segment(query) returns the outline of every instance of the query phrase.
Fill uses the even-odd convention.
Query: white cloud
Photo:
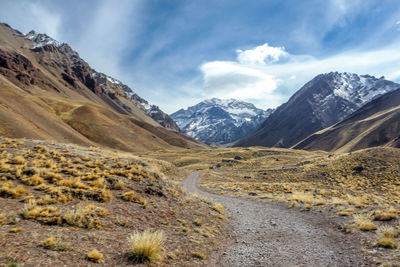
[[[273,47],[268,45],[268,43],[263,44],[252,49],[246,50],[242,50],[238,49],[236,52],[238,53],[237,60],[242,64],[260,64],[273,63],[278,62],[280,58],[288,55],[284,47]]]
[[[109,75],[124,81],[129,77],[121,67],[121,61],[124,60],[127,47],[134,46],[134,39],[133,32],[135,32],[134,21],[139,19],[138,9],[141,1],[120,0],[117,5],[114,1],[102,0],[92,9],[93,17],[88,22],[85,27],[85,31],[81,32],[79,36],[73,45],[76,50],[80,52],[89,63],[93,67],[98,71],[103,72]]]
[[[203,92],[206,97],[233,98],[250,101],[262,108],[276,107],[280,104],[307,82],[320,73],[325,73],[333,71],[346,72],[351,72],[359,74],[370,74],[379,77],[385,75],[387,79],[396,80],[400,78],[400,54],[397,52],[399,43],[379,49],[368,51],[348,51],[343,53],[320,59],[307,55],[293,55],[285,52],[286,61],[278,64],[268,64],[264,61],[257,61],[260,57],[255,56],[253,61],[249,65],[249,61],[238,60],[237,62],[227,61],[214,61],[203,64],[200,68],[203,74]],[[279,60],[280,55],[275,58]],[[279,48],[283,52],[283,48]]]
[[[62,25],[62,18],[59,12],[54,11],[49,9],[45,4],[42,4],[36,1],[33,2],[21,0],[22,1],[2,1],[0,11],[0,15],[1,21],[9,24],[13,27],[25,33],[33,29],[39,32],[45,33],[56,39],[64,41],[60,39],[60,29]]]
[[[31,12],[31,18],[33,22],[31,27],[33,27],[39,31],[47,34],[55,39],[60,39],[59,30],[61,23],[61,16],[55,12],[51,12],[41,5],[37,3],[28,3],[28,7]]]
[[[210,62],[202,65],[201,69],[204,74],[204,92],[206,96],[211,97],[246,99],[264,98],[271,94],[278,86],[279,81],[272,75],[266,73],[254,67],[248,67],[236,62],[218,61]]]

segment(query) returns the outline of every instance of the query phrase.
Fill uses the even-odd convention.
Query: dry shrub
[[[25,163],[25,158],[22,156],[15,156],[11,161],[13,164],[22,165]]]
[[[215,203],[212,207],[212,209],[216,211],[221,214],[225,213],[225,209],[224,206],[218,203]]]
[[[41,242],[41,246],[46,249],[57,251],[65,251],[70,250],[70,246],[67,244],[60,242],[62,241],[57,240],[52,236],[46,239]]]
[[[101,253],[96,249],[95,249],[91,251],[87,254],[88,259],[91,261],[97,262],[101,260],[103,258],[103,254]]]
[[[192,255],[192,257],[202,260],[206,259],[206,258],[205,254],[204,254],[200,252],[193,252]]]
[[[160,261],[163,257],[164,251],[163,244],[165,239],[164,232],[158,231],[152,232],[146,229],[143,233],[138,232],[134,232],[129,238],[131,245],[131,255],[134,260],[140,262],[155,262]]]
[[[357,214],[352,216],[354,221],[358,226],[360,230],[365,231],[372,231],[377,229],[377,227],[372,221],[372,214]]]
[[[66,223],[72,226],[75,226],[83,228],[90,228],[88,229],[95,228],[100,229],[102,226],[101,222],[99,218],[104,216],[108,214],[108,212],[105,208],[96,207],[91,204],[87,206],[79,208],[75,210],[71,210],[64,213],[63,218]]]
[[[61,224],[62,220],[59,212],[58,211],[57,207],[52,206],[38,207],[36,201],[34,200],[29,200],[25,205],[23,214],[24,218],[30,219],[34,219],[42,223],[52,225],[57,224]]]
[[[389,221],[395,219],[399,218],[398,217],[397,213],[395,213],[390,211],[377,210],[374,214],[374,220],[379,221]]]
[[[122,194],[121,198],[127,201],[138,203],[144,206],[148,205],[147,204],[147,200],[139,198],[133,191],[130,191],[123,194]]]
[[[26,190],[23,186],[19,185],[16,187],[14,187],[14,185],[12,181],[8,181],[0,184],[0,197],[17,198],[21,197],[22,195],[26,194],[27,191]]]
[[[39,205],[44,205],[53,204],[57,203],[57,199],[52,198],[50,195],[47,195],[42,198],[37,200],[36,203]]]
[[[302,203],[313,203],[314,201],[314,195],[312,193],[298,192],[293,192],[291,196],[290,198],[289,196],[289,200],[296,201]]]
[[[15,227],[17,228],[13,228],[9,231],[12,233],[18,233],[24,230],[23,229],[22,227]]]
[[[32,186],[36,185],[40,185],[40,184],[44,183],[44,179],[41,177],[37,175],[34,175],[30,177],[25,177],[22,179],[21,180],[24,184]]]

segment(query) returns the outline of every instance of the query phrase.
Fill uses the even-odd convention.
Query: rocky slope
[[[68,44],[58,42],[47,35],[32,31],[27,34],[24,37],[34,42],[31,50],[39,53],[43,51],[54,51],[59,50],[63,52],[69,59],[73,59],[73,63],[77,65],[72,69],[73,73],[65,73],[62,78],[73,86],[75,85],[74,78],[83,81],[86,86],[92,89],[99,91],[96,87],[98,86],[101,88],[100,92],[105,93],[122,107],[125,112],[131,113],[131,109],[119,99],[122,98],[128,98],[139,108],[161,125],[167,128],[179,131],[178,127],[170,117],[155,105],[151,105],[145,100],[141,98],[129,87],[118,80],[105,74],[97,72],[91,68],[86,62],[82,60],[76,52],[70,48]],[[88,73],[82,73],[82,70],[87,70]],[[68,65],[64,65],[63,67],[68,69]]]
[[[136,101],[139,97],[130,88],[119,81],[96,71],[86,62],[67,44],[58,42],[44,34],[39,34],[33,31],[25,35],[5,24],[0,24],[0,135],[9,137],[43,139],[77,143],[87,145],[103,145],[124,150],[133,151],[163,148],[200,146],[196,141],[180,133],[170,117],[153,105],[148,110]]]
[[[288,102],[280,106],[261,126],[254,134],[244,139],[237,142],[236,146],[247,146],[256,145],[282,147],[290,147],[315,132],[330,126],[344,119],[365,104],[379,96],[396,89],[400,86],[393,82],[384,79],[384,77],[378,78],[368,75],[360,75],[349,73],[344,73],[332,72],[319,75],[306,84],[290,98]]]
[[[304,140],[294,146],[295,149],[320,150],[346,152],[377,146],[385,146],[400,147],[400,84],[399,89],[385,94],[373,100],[362,107],[355,112],[346,119],[328,128],[313,134]]]
[[[233,142],[255,131],[260,125],[269,115],[273,111],[269,109],[266,111],[256,108],[253,104],[233,99],[223,100],[215,98],[203,101],[186,109],[182,109],[170,115],[177,123],[180,128],[188,135],[198,140],[209,144],[214,143],[225,144]]]

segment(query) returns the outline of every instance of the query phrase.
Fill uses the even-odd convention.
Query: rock
[[[253,192],[249,192],[248,195],[253,196],[257,196],[257,193]]]
[[[250,179],[252,177],[248,176],[244,176],[245,179]]]
[[[210,166],[209,169],[214,169],[214,166]]]
[[[237,160],[245,160],[243,157],[239,156],[235,156],[234,159]]]
[[[220,168],[221,166],[221,164],[219,162],[217,165],[216,163],[216,168]]]

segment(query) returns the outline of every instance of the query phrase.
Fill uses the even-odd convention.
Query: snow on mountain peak
[[[358,75],[353,73],[343,72],[345,73],[340,73],[335,72],[326,75],[332,75],[333,94],[335,96],[340,97],[355,104],[359,107],[370,101],[378,96],[386,93],[398,88],[398,86],[390,81],[386,81],[383,77],[379,78],[369,75]]]
[[[57,47],[60,47],[64,45],[64,43],[59,42],[46,34],[38,33],[32,30],[24,36],[25,38],[34,42],[36,43],[30,48],[33,49],[41,47],[48,45],[53,45]]]
[[[224,99],[212,98],[199,103],[186,109],[182,109],[170,115],[177,123],[180,128],[189,135],[203,142],[210,143],[221,143],[221,144],[233,142],[243,137],[249,133],[256,130],[259,126],[272,112],[272,110],[265,111],[257,108],[252,104],[234,99]]]

